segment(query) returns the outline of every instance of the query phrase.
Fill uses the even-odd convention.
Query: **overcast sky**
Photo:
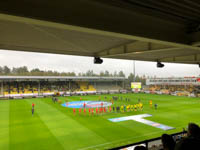
[[[41,53],[23,52],[0,50],[0,62],[1,66],[6,65],[11,68],[14,67],[27,66],[29,70],[34,68],[38,68],[42,70],[51,70],[61,72],[71,72],[73,71],[77,73],[81,72],[85,72],[90,69],[96,73],[107,70],[110,72],[119,71],[123,71],[127,75],[133,71],[133,61],[128,60],[110,59],[103,59],[104,61],[102,65],[93,64],[93,57],[83,57],[67,55],[49,54]],[[174,76],[178,77],[191,76],[200,76],[200,68],[196,65],[177,64],[165,63],[165,68],[157,68],[155,62],[136,61],[136,74],[143,75],[162,77],[170,77]]]

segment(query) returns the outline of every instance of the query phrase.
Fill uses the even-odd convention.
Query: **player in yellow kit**
[[[126,108],[127,108],[127,112],[131,111],[130,110],[130,105],[127,105]]]
[[[151,99],[149,102],[150,108],[152,108],[152,104],[153,104]]]
[[[143,104],[141,103],[139,104],[140,110],[143,110]]]
[[[134,109],[134,105],[130,105],[130,111],[133,111]]]
[[[124,106],[122,105],[120,109],[121,112],[124,112]]]
[[[137,104],[134,104],[134,110],[137,111]]]

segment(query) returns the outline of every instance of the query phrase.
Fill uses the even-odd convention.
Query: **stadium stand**
[[[112,82],[110,83],[102,82],[100,82],[96,84],[96,88],[98,91],[105,90],[120,90],[123,88],[121,86],[117,84]]]
[[[27,96],[35,96],[42,95],[46,96],[48,95],[52,95],[56,93],[64,94],[68,93],[68,94],[72,93],[73,94],[86,94],[100,92],[103,90],[108,91],[114,91],[119,92],[119,90],[123,89],[122,84],[123,86],[122,82],[124,82],[125,78],[119,78],[121,77],[116,78],[104,77],[56,77],[40,76],[42,77],[34,76],[4,76],[0,76],[0,78],[1,92],[0,97],[13,97],[22,96],[20,97]]]
[[[200,96],[200,92],[199,88],[200,84],[199,80],[200,78],[196,77],[187,77],[183,78],[159,78],[147,79],[146,81],[146,85],[147,85],[144,90],[144,91],[148,91],[150,93],[165,94],[169,94],[179,96]]]
[[[80,81],[82,82],[77,82],[78,86],[79,84],[80,90],[81,91],[96,91],[96,90],[93,85],[88,82],[84,82]]]

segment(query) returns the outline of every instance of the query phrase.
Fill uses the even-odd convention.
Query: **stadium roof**
[[[4,0],[0,2],[0,29],[1,33],[0,44],[1,49],[38,52],[64,54],[86,56],[98,56],[106,58],[111,58],[135,60],[155,61],[196,64],[200,63],[200,41],[199,36],[200,24],[200,1],[194,0],[155,0],[157,1],[149,0],[144,1],[138,0],[58,0],[54,1],[44,0],[40,1],[30,0],[21,0],[20,2],[16,0]]]
[[[0,80],[7,80],[5,81],[10,80],[8,81],[12,80],[23,81],[40,80],[43,80],[48,81],[46,80],[50,81],[48,80],[57,81],[122,81],[126,79],[125,77],[84,77],[80,76],[82,77],[70,76],[0,76]]]

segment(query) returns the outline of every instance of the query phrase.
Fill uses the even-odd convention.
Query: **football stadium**
[[[175,79],[159,79],[151,79],[147,80],[147,84],[144,89],[141,84],[132,82],[132,87],[138,90],[129,91],[124,88],[124,82],[125,78],[119,77],[73,77],[23,76],[1,76],[1,99],[0,103],[1,111],[1,135],[3,138],[0,143],[2,149],[21,149],[23,145],[23,149],[65,149],[65,145],[69,149],[110,149],[123,146],[131,145],[135,143],[143,142],[139,144],[148,144],[151,149],[159,148],[161,144],[158,139],[154,140],[154,138],[159,138],[163,133],[174,134],[179,138],[184,135],[181,131],[188,126],[188,122],[194,122],[200,125],[199,117],[200,109],[200,102],[198,97],[196,97],[197,93],[191,93],[188,95],[181,95],[178,93],[189,93],[185,87],[189,86],[192,92],[199,81],[197,77],[194,86],[191,82],[195,78],[179,78],[180,82],[186,80],[184,84],[179,82]],[[158,82],[154,85],[155,80],[161,81],[165,81],[165,88],[160,86]],[[170,80],[177,81],[176,85],[171,85]],[[169,91],[170,88],[174,89],[174,86],[177,86],[176,91]],[[34,105],[34,113],[31,112],[33,103]],[[148,143],[144,140],[150,140]]]
[[[175,1],[171,0],[144,1],[138,0],[68,0],[47,1],[24,0],[20,1],[7,0],[0,2],[0,63],[0,150],[101,150],[105,149],[136,150],[200,150],[200,75],[199,71],[200,63],[200,2],[196,0]],[[138,67],[144,74],[137,73],[135,63],[141,61],[146,63]],[[93,62],[84,66],[84,60],[92,58]],[[111,60],[119,60],[120,62],[115,61],[116,69],[112,66]],[[119,69],[123,70],[130,65],[126,75]],[[104,64],[105,60],[110,60],[106,67]],[[25,53],[34,55],[26,58]],[[129,61],[129,64],[123,64],[122,61]],[[154,63],[156,68],[151,67],[150,63]],[[25,64],[30,67],[18,67]],[[54,66],[59,60],[61,64]],[[11,52],[4,55],[3,51]],[[182,65],[183,71],[177,66]],[[45,63],[46,68],[39,63]],[[175,65],[169,71],[170,65]],[[89,73],[83,73],[88,69]],[[35,69],[30,70],[33,65]]]

